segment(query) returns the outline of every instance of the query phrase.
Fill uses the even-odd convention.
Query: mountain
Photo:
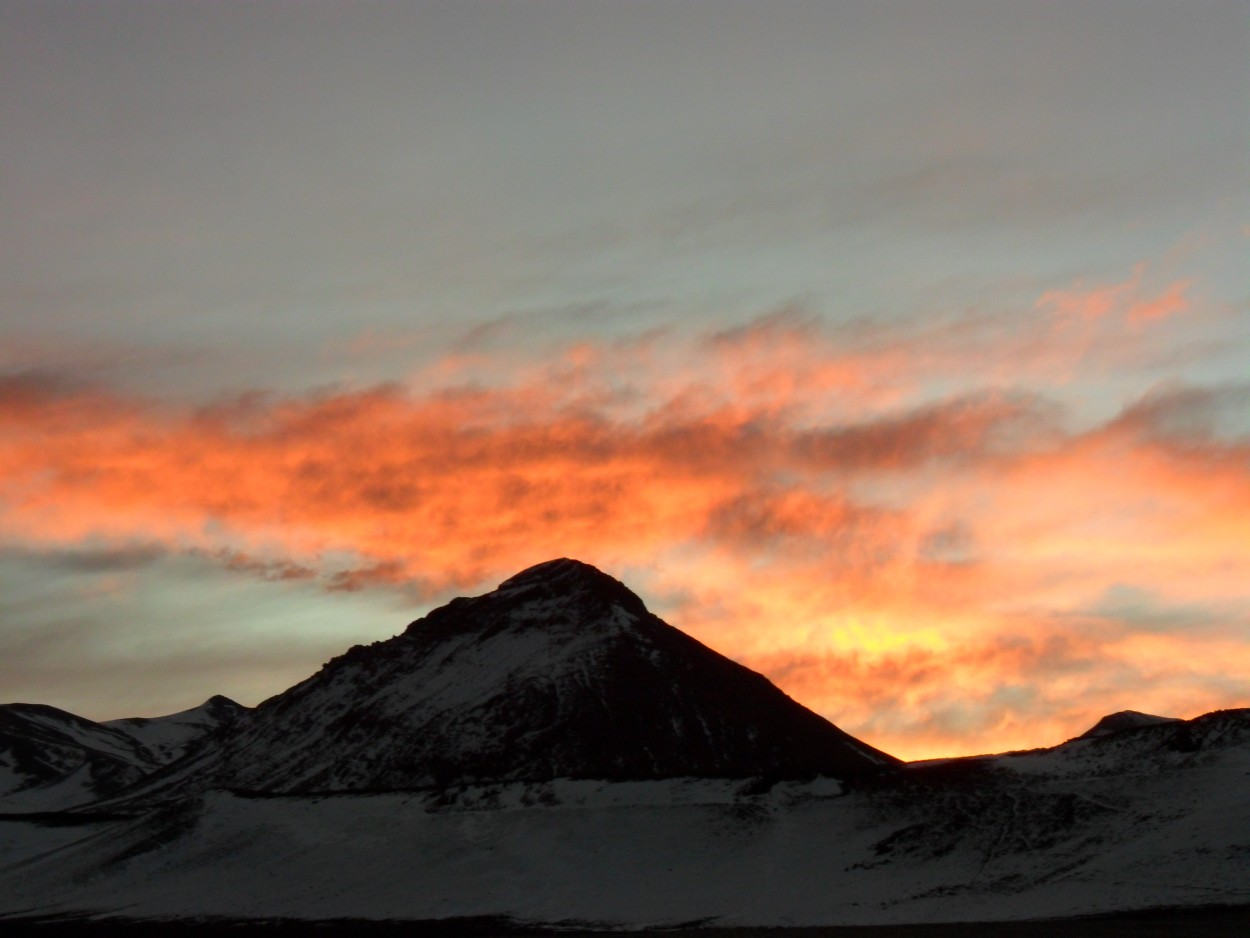
[[[249,709],[221,695],[215,695],[197,707],[165,716],[150,718],[128,718],[106,721],[101,725],[122,731],[138,741],[164,765],[179,758],[204,737],[222,726],[231,724]]]
[[[1181,722],[1174,718],[1156,716],[1131,710],[1126,710],[1105,716],[1099,720],[1096,724],[1076,738],[1087,738],[1104,736],[1145,727]]]
[[[50,706],[18,703],[0,706],[0,811],[56,811],[110,797],[175,760],[211,732],[233,721],[246,708],[217,695],[198,707],[164,717],[123,719],[98,723]]]
[[[764,677],[720,655],[655,617],[624,584],[584,563],[563,558],[527,569],[483,596],[456,599],[411,624],[400,636],[365,647],[354,647],[307,680],[258,706],[225,741],[215,776],[218,786],[272,792],[414,789],[475,781],[532,781],[556,778],[648,779],[682,776],[727,777],[831,775],[844,778],[877,772],[898,761],[853,738],[789,698]]]
[[[57,810],[111,795],[155,770],[161,764],[130,735],[49,706],[18,703],[0,706],[0,810]]]

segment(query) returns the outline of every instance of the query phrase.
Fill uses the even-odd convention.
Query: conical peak
[[[593,596],[610,604],[619,606],[636,615],[645,615],[647,611],[641,599],[621,582],[586,563],[571,558],[560,558],[534,565],[506,580],[489,596],[507,600],[544,596],[554,598],[567,598]]]
[[[631,622],[652,619],[642,600],[622,583],[592,566],[570,558],[560,558],[535,565],[507,579],[494,590],[476,597],[459,597],[410,624],[404,635],[419,638],[424,645],[471,631],[485,638],[500,631],[535,627],[582,630],[604,622],[620,624],[623,612]]]
[[[619,582],[590,565],[571,558],[558,558],[534,565],[518,573],[501,583],[497,589],[505,590],[537,584],[552,585],[562,584],[571,585],[582,582],[609,581],[615,584]]]

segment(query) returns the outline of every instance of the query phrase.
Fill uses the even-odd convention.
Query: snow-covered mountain
[[[620,582],[584,563],[563,559],[531,567],[481,597],[456,599],[415,622],[396,638],[347,651],[302,683],[260,705],[224,740],[213,774],[215,786],[270,792],[406,790],[474,781],[536,781],[557,778],[639,779],[684,776],[728,777],[828,775],[846,777],[871,774],[898,761],[853,738],[794,701],[761,676],[715,652],[657,618]]]
[[[119,730],[134,738],[163,764],[176,760],[207,735],[223,726],[230,725],[249,709],[221,695],[214,695],[198,707],[155,718],[128,718],[106,721],[101,725]]]
[[[17,703],[0,706],[0,811],[56,811],[112,796],[178,758],[208,734],[233,721],[246,707],[217,695],[196,708],[162,717],[123,719],[98,723],[49,706]]]

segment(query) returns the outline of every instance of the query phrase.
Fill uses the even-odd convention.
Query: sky
[[[1250,703],[1250,8],[1223,1],[762,2],[145,2],[0,2],[0,700],[48,703],[96,719],[175,712],[220,692],[250,705],[282,691],[352,644],[383,640],[452,596],[480,594],[531,563],[576,556],[623,580],[667,621],[769,677],[790,695],[871,744],[908,759],[1054,745],[1122,708],[1182,717]]]

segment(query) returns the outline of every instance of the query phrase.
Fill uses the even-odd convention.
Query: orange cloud
[[[767,675],[792,695],[826,713],[836,713],[872,744],[910,759],[1032,748],[1061,741],[1085,731],[1104,714],[1124,709],[1143,709],[1184,718],[1245,702],[1245,691],[1219,678],[1226,669],[1250,666],[1250,653],[1244,642],[1205,636],[1091,634],[1060,628],[1056,623],[1036,622],[1027,630],[937,650],[919,646],[880,655],[854,650],[843,652],[786,652],[746,657],[746,663]]]
[[[253,552],[275,546],[305,565],[324,552],[349,550],[378,561],[402,561],[409,572],[446,585],[469,583],[509,569],[532,552],[599,552],[607,542],[626,555],[684,541],[826,542],[835,532],[871,517],[878,526],[889,513],[855,506],[838,478],[883,469],[902,471],[992,448],[1028,407],[967,401],[833,431],[797,427],[739,407],[698,412],[681,402],[627,422],[571,406],[545,383],[536,386],[413,397],[394,387],[292,400],[254,395],[189,413],[170,413],[102,395],[46,393],[40,398],[19,387],[6,397],[7,427],[1,487],[10,532],[33,541],[71,542],[89,537],[163,538],[180,546]],[[833,487],[827,495],[808,485],[823,475]],[[801,487],[783,477],[796,473],[806,478]]]
[[[1130,306],[1125,315],[1130,323],[1137,324],[1160,320],[1191,311],[1191,305],[1186,295],[1187,291],[1194,285],[1192,280],[1185,280],[1172,283],[1161,293],[1153,298],[1144,299]]]
[[[662,333],[611,343],[577,343],[535,364],[523,355],[482,353],[442,361],[401,384],[288,397],[255,392],[200,408],[170,407],[34,374],[0,379],[0,507],[4,545],[57,552],[82,544],[154,544],[215,559],[226,570],[263,579],[315,583],[328,590],[399,589],[428,601],[488,586],[528,564],[559,555],[579,556],[635,583],[663,615],[709,644],[768,672],[786,690],[885,749],[912,756],[1048,743],[1079,731],[1110,708],[1160,709],[1180,714],[1243,701],[1249,687],[1227,680],[1227,668],[1250,664],[1243,626],[1250,613],[1245,519],[1250,517],[1250,442],[1223,414],[1238,413],[1244,389],[1160,388],[1098,426],[1072,430],[1045,392],[1007,391],[992,384],[957,395],[926,390],[957,361],[973,373],[989,355],[976,343],[960,360],[955,340],[933,334],[889,348],[871,338],[826,337],[816,323],[789,312],[691,342]],[[1160,612],[1206,603],[1223,610],[1214,622],[1168,624]],[[1095,319],[1132,312],[1128,289],[1094,302]],[[1151,587],[1147,600],[1107,605],[1115,588]]]

